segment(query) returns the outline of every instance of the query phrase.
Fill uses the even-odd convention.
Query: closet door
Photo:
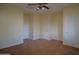
[[[64,27],[64,44],[75,47],[79,48],[79,6],[70,6],[72,7],[65,8],[64,11],[64,15],[63,20],[64,18],[64,22],[63,25],[64,23],[63,29]]]

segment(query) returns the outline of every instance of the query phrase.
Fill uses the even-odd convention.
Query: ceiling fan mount
[[[43,10],[48,9],[46,10],[51,9],[47,6],[45,5],[49,3],[31,3],[27,5],[32,6],[37,6],[37,8],[35,9],[39,10]]]

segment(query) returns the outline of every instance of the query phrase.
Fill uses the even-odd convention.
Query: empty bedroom
[[[0,3],[0,54],[2,55],[6,54],[7,55],[79,55],[79,4],[75,3]]]

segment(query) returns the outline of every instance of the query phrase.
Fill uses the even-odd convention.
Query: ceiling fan
[[[37,6],[36,10],[43,10],[48,9],[46,10],[51,9],[47,6],[45,5],[49,3],[31,3],[27,5],[32,6]]]

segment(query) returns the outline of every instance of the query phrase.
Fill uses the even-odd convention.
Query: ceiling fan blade
[[[42,5],[47,4],[49,3],[30,3],[27,5]]]
[[[38,3],[29,3],[31,4],[27,4],[30,5],[38,5]]]
[[[50,9],[50,8],[44,5],[42,6],[46,8],[46,9]]]

